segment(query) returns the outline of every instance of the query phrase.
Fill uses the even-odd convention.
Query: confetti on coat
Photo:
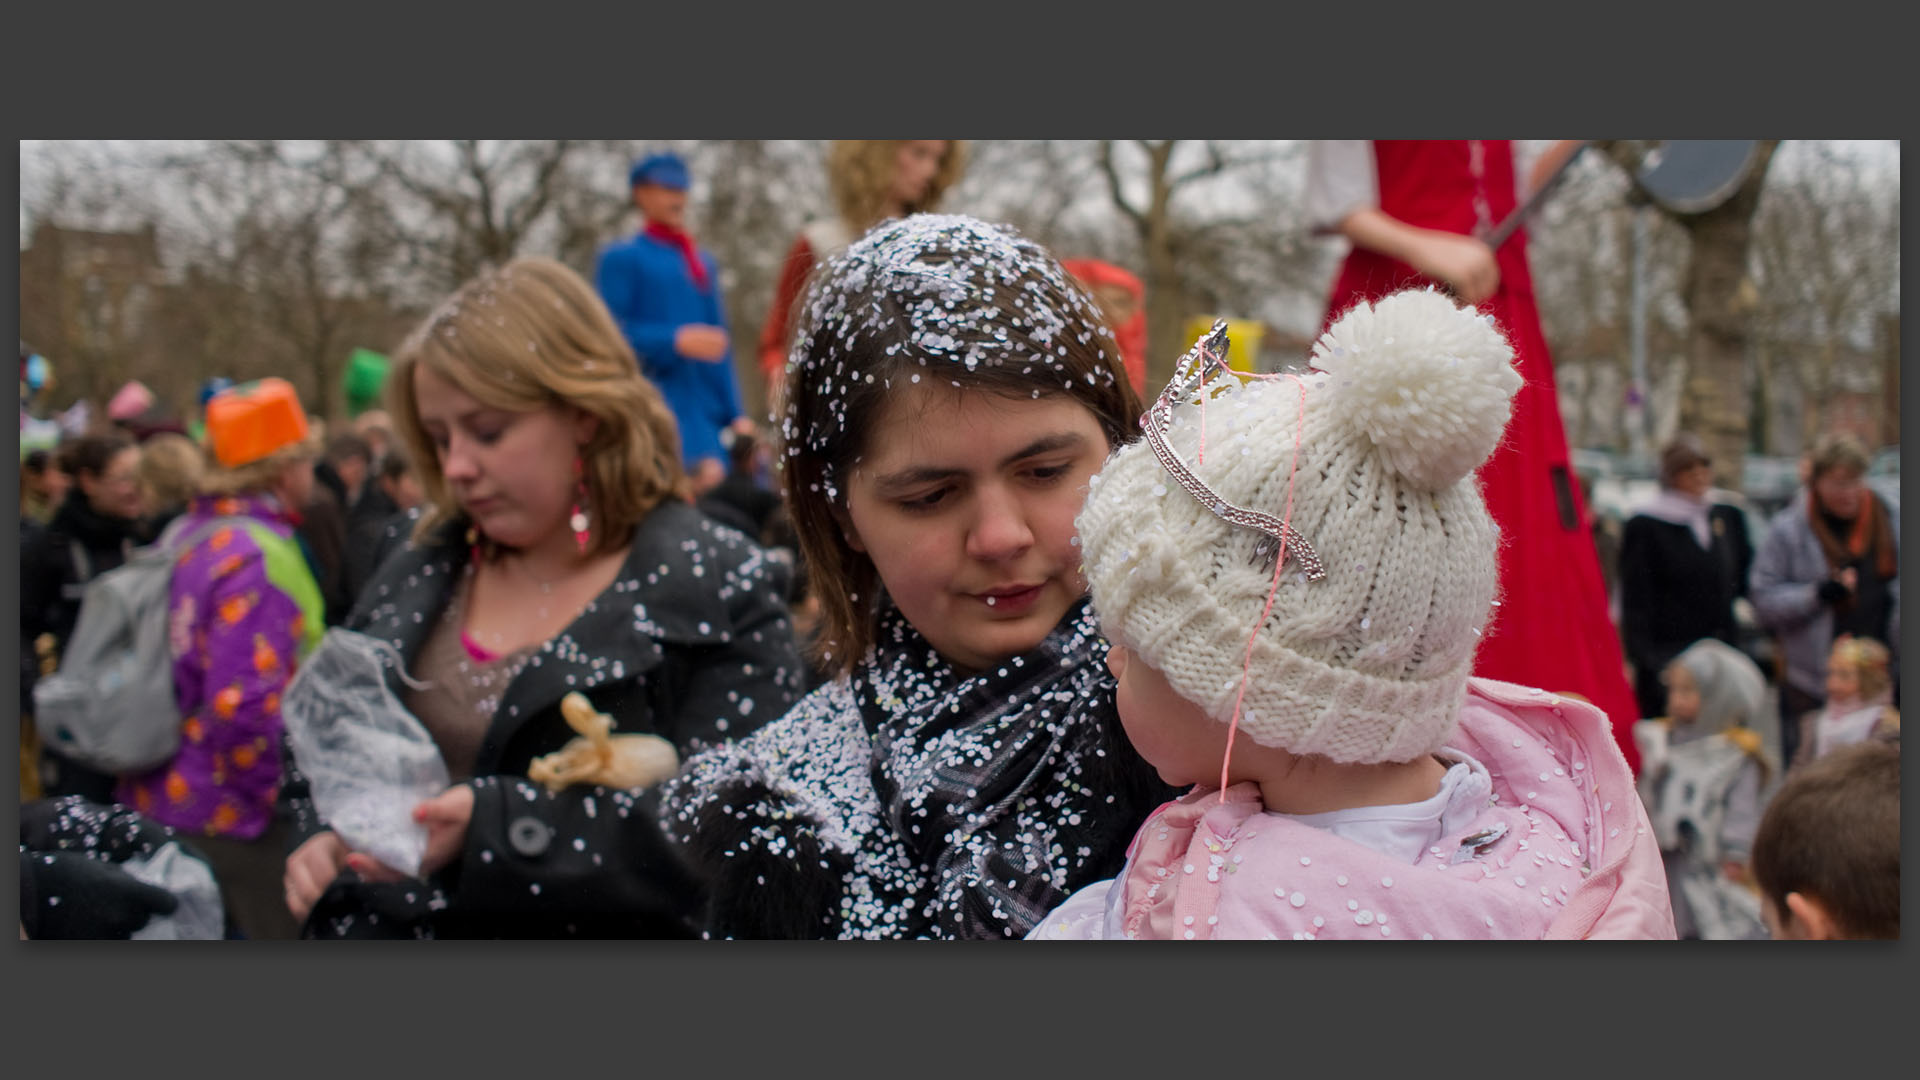
[[[783,718],[745,739],[699,756],[663,792],[669,828],[715,876],[710,933],[716,937],[1001,938],[1021,936],[1073,890],[1118,871],[1127,840],[1151,807],[1172,794],[1126,744],[1112,707],[1114,684],[1089,606],[1082,600],[1040,646],[970,678],[962,678],[893,610],[883,616],[881,643],[854,674],[817,689]]]
[[[1198,789],[1161,811],[1142,829],[1122,877],[1085,888],[1048,916],[1029,937],[1045,940],[1098,938],[1352,940],[1603,938],[1672,939],[1675,934],[1664,871],[1631,775],[1601,711],[1579,700],[1490,680],[1474,679],[1449,749],[1480,763],[1474,781],[1484,799],[1477,813],[1441,816],[1433,842],[1410,862],[1286,816],[1262,812],[1255,786],[1241,783],[1226,790]]]
[[[308,933],[320,936],[645,937],[687,935],[701,899],[698,887],[665,849],[650,797],[596,786],[570,789],[557,799],[524,778],[534,759],[560,750],[577,734],[562,714],[561,701],[577,690],[627,733],[654,733],[671,741],[683,758],[752,729],[785,709],[798,694],[799,662],[785,604],[785,570],[737,530],[712,521],[691,506],[670,500],[642,520],[617,578],[559,634],[531,651],[488,706],[490,721],[474,761],[476,807],[455,889],[353,882],[330,890],[309,920]],[[392,557],[370,585],[348,625],[393,644],[410,663],[448,603],[470,555],[455,526],[443,542],[408,548]],[[296,771],[286,793],[304,833],[317,828],[303,778]]]

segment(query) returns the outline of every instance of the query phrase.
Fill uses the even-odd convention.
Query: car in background
[[[1591,482],[1601,477],[1614,475],[1619,469],[1617,454],[1607,450],[1590,448],[1572,447],[1569,452],[1571,465],[1577,477],[1586,482]]]
[[[1877,451],[1870,462],[1866,482],[1897,511],[1900,491],[1900,461],[1898,444]]]
[[[1602,524],[1616,533],[1636,508],[1658,492],[1657,471],[1651,463],[1635,461],[1627,455],[1602,450],[1579,449],[1571,451],[1571,463],[1576,473],[1588,487],[1590,513]]]
[[[1769,520],[1783,508],[1802,487],[1800,459],[1792,457],[1778,457],[1748,454],[1743,463],[1743,489],[1750,507],[1764,519]]]

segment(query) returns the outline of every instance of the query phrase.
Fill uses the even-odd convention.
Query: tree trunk
[[[1177,175],[1170,170],[1178,140],[1135,140],[1135,145],[1147,155],[1148,202],[1142,207],[1128,202],[1114,158],[1114,141],[1099,143],[1099,165],[1114,203],[1140,236],[1145,262],[1146,313],[1148,326],[1147,397],[1153,397],[1169,380],[1179,357],[1189,344],[1186,323],[1192,297],[1182,268],[1182,258],[1205,246],[1205,237],[1189,223],[1175,222],[1170,205],[1174,192],[1183,186],[1248,162],[1230,158],[1216,143],[1208,142],[1206,162]]]
[[[1186,302],[1175,251],[1165,217],[1164,201],[1157,201],[1145,238],[1145,252],[1147,263],[1146,302],[1149,343],[1146,382],[1148,397],[1152,396],[1170,380],[1176,361],[1187,345],[1185,330]],[[1156,196],[1162,194],[1156,182]]]
[[[1753,217],[1778,140],[1760,142],[1754,166],[1746,181],[1724,204],[1702,214],[1676,216],[1691,238],[1684,298],[1689,314],[1688,346],[1689,370],[1687,391],[1682,402],[1681,427],[1700,436],[1713,458],[1716,484],[1737,491],[1743,488],[1743,459],[1749,449],[1750,395],[1748,373],[1749,320],[1758,295],[1747,271]]]
[[[1147,269],[1146,292],[1149,351],[1147,359],[1147,392],[1150,397],[1171,378],[1176,359],[1182,350],[1184,298],[1168,214],[1172,189],[1168,171],[1176,140],[1164,140],[1145,146],[1149,153],[1150,200],[1139,220]]]
[[[1682,405],[1681,428],[1699,435],[1714,458],[1717,484],[1737,490],[1741,484],[1741,460],[1748,447],[1747,308],[1742,304],[1748,219],[1716,213],[1689,228],[1693,240],[1685,294],[1690,320],[1688,336],[1689,378]]]

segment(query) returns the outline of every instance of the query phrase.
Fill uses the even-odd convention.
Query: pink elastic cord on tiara
[[[1186,466],[1169,442],[1173,406],[1199,394],[1202,426],[1202,450],[1209,378],[1218,371],[1228,371],[1224,359],[1227,347],[1226,322],[1217,320],[1211,332],[1200,339],[1177,364],[1173,378],[1152,405],[1143,412],[1140,423],[1150,447],[1172,479],[1205,508],[1227,522],[1266,534],[1253,550],[1253,560],[1271,559],[1276,567],[1281,563],[1280,551],[1290,551],[1309,581],[1324,579],[1325,569],[1314,549],[1289,523],[1264,512],[1243,507],[1224,499]],[[1267,374],[1253,377],[1268,381],[1279,376]]]
[[[1232,370],[1226,365],[1228,323],[1219,319],[1176,364],[1174,375],[1153,404],[1144,411],[1140,422],[1151,450],[1174,481],[1205,508],[1228,523],[1264,533],[1251,554],[1256,565],[1263,557],[1272,559],[1273,579],[1261,616],[1251,631],[1243,661],[1243,670],[1222,762],[1221,789],[1226,788],[1233,745],[1251,672],[1251,655],[1259,630],[1270,616],[1288,554],[1292,555],[1305,582],[1325,579],[1325,567],[1310,543],[1289,524],[1305,416],[1306,383],[1299,375],[1262,373],[1249,376],[1265,382],[1283,378],[1294,380],[1301,394],[1285,501],[1281,518],[1225,500],[1192,471],[1173,449],[1169,437],[1174,406],[1198,394],[1201,420],[1199,459],[1204,462],[1205,418],[1211,376]]]
[[[1198,444],[1196,451],[1196,464],[1204,465],[1205,459],[1206,437],[1206,408],[1211,395],[1207,392],[1206,377],[1203,371],[1201,379],[1199,403],[1200,421],[1200,428]]]
[[[1286,556],[1286,535],[1294,535],[1289,524],[1304,420],[1306,384],[1298,375],[1287,374],[1286,378],[1293,379],[1300,391],[1300,404],[1288,479],[1286,504],[1283,511],[1281,548],[1275,562],[1273,580],[1263,610],[1250,635],[1243,660],[1243,674],[1237,694],[1224,754],[1219,788],[1223,793],[1228,783],[1231,755],[1244,700],[1245,691],[1250,680],[1251,656],[1260,629],[1264,626],[1276,599]]]

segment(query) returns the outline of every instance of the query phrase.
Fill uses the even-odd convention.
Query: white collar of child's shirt
[[[1430,798],[1415,803],[1360,807],[1303,815],[1276,814],[1297,823],[1322,829],[1385,855],[1413,864],[1436,841],[1461,829],[1487,808],[1492,791],[1492,780],[1485,766],[1470,756],[1448,747],[1435,755],[1449,764],[1438,791]]]

